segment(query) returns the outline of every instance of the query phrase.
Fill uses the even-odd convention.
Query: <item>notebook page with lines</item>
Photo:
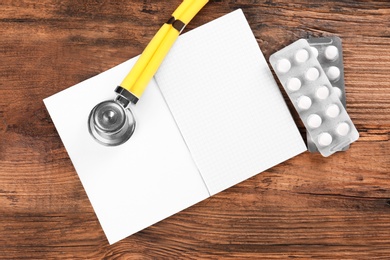
[[[171,50],[155,76],[158,85],[211,195],[215,194],[288,159],[305,151],[306,147],[286,105],[281,93],[242,11],[239,9],[181,36]]]
[[[167,106],[154,80],[150,82],[138,104],[132,108],[137,120],[136,130],[130,140],[120,146],[110,147],[104,146],[96,142],[90,135],[87,128],[88,116],[92,108],[98,103],[109,98],[114,98],[115,94],[112,86],[117,86],[132,67],[136,61],[137,57],[108,70],[45,99],[44,102],[76,170],[91,203],[110,244],[114,243],[186,208],[209,197],[209,193],[187,148]]]

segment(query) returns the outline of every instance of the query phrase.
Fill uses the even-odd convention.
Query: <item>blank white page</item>
[[[141,99],[132,109],[135,115],[137,122],[135,133],[125,144],[115,147],[107,147],[97,143],[89,134],[87,126],[88,115],[93,107],[100,102],[115,97],[114,89],[131,69],[136,59],[132,59],[111,69],[52,96],[44,100],[46,106],[84,187],[104,231],[111,244],[151,225],[208,197],[208,192],[195,165],[167,106],[154,80],[152,80]]]
[[[158,85],[172,113],[197,166],[211,194],[217,193],[250,177],[290,158],[306,150],[306,147],[254,36],[241,10],[237,10],[181,36],[172,49],[155,76]]]

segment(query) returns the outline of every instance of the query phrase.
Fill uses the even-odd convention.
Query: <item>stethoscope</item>
[[[172,15],[172,16],[159,30],[147,46],[134,66],[122,82],[115,90],[117,95],[115,99],[102,102],[96,105],[92,110],[88,119],[88,124],[89,132],[96,141],[107,146],[115,146],[123,144],[133,135],[136,125],[136,121],[134,115],[130,109],[130,105],[135,105],[144,91],[150,81],[181,32],[184,28],[205,5],[207,4],[208,0],[184,0]]]

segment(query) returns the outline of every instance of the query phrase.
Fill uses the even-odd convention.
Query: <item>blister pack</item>
[[[340,38],[336,36],[330,37],[311,37],[307,39],[313,53],[317,58],[321,66],[325,72],[334,89],[338,95],[345,109],[346,107],[346,97],[345,93],[344,72],[343,58],[342,47],[342,43]],[[309,152],[318,152],[317,148],[307,132],[307,144]],[[341,151],[345,151],[348,150],[349,146],[341,148]]]
[[[304,124],[311,138],[321,154],[326,157],[338,151],[358,139],[359,134],[351,120],[332,85],[313,52],[307,40],[301,39],[273,54],[270,58],[270,62],[276,74]]]

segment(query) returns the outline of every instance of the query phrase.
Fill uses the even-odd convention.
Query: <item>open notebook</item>
[[[274,79],[241,10],[237,10],[185,34],[180,37],[136,106],[132,108],[137,120],[137,130],[128,142],[118,147],[106,147],[96,143],[88,133],[87,121],[90,111],[97,103],[114,97],[114,89],[126,75],[137,59],[132,59],[96,76],[58,93],[44,100],[46,106],[72,161],[107,237],[111,244],[149,226],[206,198],[292,157],[307,150]]]

